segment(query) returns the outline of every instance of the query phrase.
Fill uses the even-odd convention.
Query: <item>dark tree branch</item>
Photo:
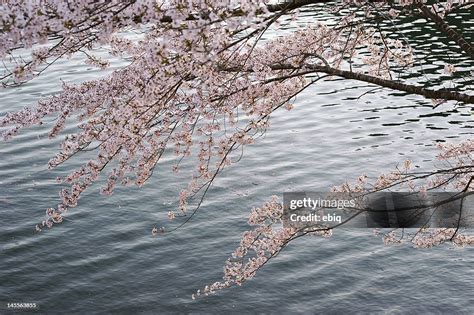
[[[305,6],[313,4],[323,3],[327,3],[332,1],[324,0],[295,0],[291,1],[286,1],[282,3],[270,5],[267,5],[267,10],[270,12],[276,12],[284,10],[292,10]]]
[[[467,94],[443,89],[434,90],[428,89],[422,87],[404,83],[399,81],[385,79],[361,73],[333,68],[334,67],[315,65],[304,65],[300,67],[296,67],[291,65],[273,65],[269,66],[274,70],[298,70],[303,71],[302,75],[314,72],[323,73],[340,77],[374,84],[383,87],[408,93],[409,94],[421,95],[430,99],[439,99],[457,101],[469,104],[474,104],[474,95]],[[241,67],[224,67],[219,70],[230,71],[236,71],[253,72],[253,69],[244,69]]]
[[[468,55],[474,60],[474,49],[472,45],[461,35],[457,32],[451,27],[450,27],[446,21],[437,14],[431,11],[431,10],[419,0],[415,2],[416,7],[421,11],[424,17],[434,22],[438,29],[442,31],[448,38],[456,42],[461,49]]]
[[[421,95],[427,98],[459,101],[468,104],[474,104],[474,95],[470,95],[463,93],[456,92],[445,89],[432,90],[410,84],[406,84],[399,81],[389,80],[360,73],[344,70],[337,69],[325,66],[315,66],[311,65],[310,68],[317,72],[322,72],[328,74],[334,75],[348,79],[352,79],[369,83],[375,84],[379,86],[401,91],[411,94]]]

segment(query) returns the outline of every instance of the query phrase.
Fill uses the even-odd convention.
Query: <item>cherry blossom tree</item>
[[[268,128],[272,114],[277,110],[291,110],[296,96],[308,87],[336,77],[368,83],[374,86],[374,90],[389,89],[419,96],[433,102],[433,106],[474,105],[474,95],[469,94],[474,72],[458,71],[456,64],[447,63],[437,78],[409,79],[416,74],[412,69],[420,63],[416,45],[403,35],[388,36],[398,31],[397,24],[404,17],[418,17],[435,25],[441,38],[447,41],[446,53],[460,53],[468,59],[467,65],[473,67],[474,48],[461,29],[450,24],[450,16],[462,10],[472,10],[473,4],[466,0],[450,0],[431,4],[420,0],[331,2],[319,0],[297,0],[280,3],[263,0],[170,0],[104,1],[10,0],[0,3],[0,55],[4,66],[0,76],[3,90],[35,80],[56,61],[82,55],[86,63],[102,69],[108,68],[111,60],[122,58],[127,64],[100,78],[78,84],[63,83],[61,93],[41,99],[20,111],[8,113],[0,118],[0,126],[4,140],[8,141],[24,128],[43,123],[46,118],[55,117],[55,122],[49,133],[50,138],[64,137],[60,150],[48,163],[52,170],[74,157],[93,152],[96,157],[56,180],[70,187],[60,191],[61,203],[46,210],[46,217],[36,227],[37,232],[61,222],[66,211],[77,206],[82,193],[104,176],[107,182],[100,191],[106,195],[112,194],[116,185],[144,185],[153,174],[163,156],[175,153],[174,171],[179,171],[184,160],[192,161],[194,168],[188,183],[179,194],[179,208],[168,213],[169,218],[179,220],[179,227],[189,221],[198,209],[217,175],[240,159],[241,149],[257,140]],[[252,209],[249,222],[253,229],[243,234],[241,243],[226,264],[224,280],[203,289],[204,294],[245,282],[294,239],[307,235],[330,236],[334,227],[320,227],[301,229],[286,228],[281,225],[282,204],[273,196],[265,205]],[[367,193],[397,188],[424,191],[439,189],[455,189],[466,195],[472,191],[474,141],[469,139],[460,143],[442,146],[438,157],[447,167],[425,172],[413,172],[409,161],[372,182],[362,175],[353,184],[345,183],[333,191]],[[398,243],[408,239],[414,246],[429,247],[449,241],[461,246],[474,243],[474,239],[457,229],[420,229],[409,237],[397,230],[383,233],[385,244]],[[332,17],[330,23],[322,23],[316,18],[290,32],[280,26],[300,20],[302,10],[316,15],[321,12]],[[78,131],[68,135],[61,134],[66,124],[77,124]],[[140,37],[130,36],[130,30],[140,31]],[[108,54],[97,54],[97,48],[105,49]],[[263,40],[268,31],[275,35]],[[190,200],[197,201],[191,208]]]

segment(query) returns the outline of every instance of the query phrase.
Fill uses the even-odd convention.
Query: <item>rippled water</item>
[[[429,250],[417,250],[406,247],[386,247],[366,230],[340,230],[330,239],[303,238],[293,243],[243,287],[229,289],[210,297],[194,301],[189,297],[199,288],[221,278],[223,263],[237,245],[251,207],[262,204],[269,196],[291,190],[323,190],[364,173],[370,175],[392,169],[397,162],[411,158],[418,168],[432,168],[436,141],[458,141],[472,136],[474,125],[470,109],[449,104],[433,109],[431,102],[416,96],[396,97],[397,93],[387,90],[357,98],[372,87],[352,81],[336,80],[316,85],[298,97],[294,111],[276,113],[267,136],[246,149],[244,159],[224,172],[212,188],[198,215],[177,233],[155,239],[150,232],[153,224],[165,222],[166,211],[175,204],[176,196],[185,181],[168,171],[173,162],[171,157],[164,161],[162,168],[143,189],[120,189],[110,198],[100,197],[96,187],[85,194],[78,207],[70,211],[65,223],[36,235],[32,228],[41,219],[44,209],[58,202],[58,186],[52,179],[82,162],[77,161],[60,170],[48,171],[45,164],[58,148],[58,141],[47,140],[47,127],[29,128],[14,140],[0,146],[0,302],[36,302],[44,313],[132,313],[194,312],[201,313],[240,312],[276,313],[297,312],[387,312],[474,313],[474,248],[461,249],[446,246]],[[0,92],[0,114],[32,104],[38,97],[59,91],[59,80],[78,82],[97,77],[97,73],[74,60],[56,65],[40,79],[19,88]],[[450,58],[457,61],[459,70],[469,70],[474,66],[458,56],[444,56],[440,40],[429,35],[431,28],[419,20],[401,26],[403,34],[418,43],[418,54],[426,62],[415,70],[427,77],[442,70],[442,59]],[[472,15],[459,15],[465,29],[472,30],[474,26]]]

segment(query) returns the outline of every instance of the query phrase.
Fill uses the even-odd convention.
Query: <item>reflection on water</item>
[[[242,161],[222,174],[216,182],[197,216],[178,233],[153,239],[150,232],[154,224],[167,225],[166,211],[176,205],[176,197],[185,179],[171,173],[172,158],[165,159],[150,182],[141,189],[118,189],[110,199],[99,196],[97,186],[86,193],[78,208],[70,210],[65,223],[35,236],[32,230],[46,208],[58,202],[58,186],[53,179],[82,162],[75,161],[61,169],[48,171],[45,164],[58,148],[58,140],[47,140],[47,126],[30,128],[10,143],[0,143],[0,267],[0,301],[37,302],[43,312],[151,312],[220,312],[227,311],[278,312],[369,311],[378,312],[473,312],[474,249],[437,248],[430,250],[414,250],[404,247],[386,248],[366,231],[340,230],[331,241],[308,238],[298,240],[244,287],[227,290],[209,298],[192,301],[190,295],[203,285],[219,279],[224,261],[237,244],[240,235],[246,228],[246,218],[251,207],[260,204],[271,195],[293,190],[326,190],[331,186],[362,174],[373,175],[393,168],[396,163],[408,158],[418,167],[432,167],[436,141],[456,141],[472,136],[473,119],[469,108],[445,104],[433,109],[431,102],[416,96],[402,96],[387,90],[364,95],[372,87],[352,81],[335,80],[322,83],[298,97],[294,111],[276,113],[267,136],[246,150]],[[41,94],[58,92],[59,80],[79,82],[93,78],[98,74],[73,59],[69,62],[60,62],[45,73],[44,78],[13,90],[1,91],[0,114],[32,104]],[[414,70],[413,77],[431,80],[433,74],[439,72],[446,57],[456,60],[463,71],[472,66],[466,59],[442,54],[439,41],[427,33],[427,25],[417,20],[399,26],[407,37],[418,42],[418,56],[426,61]]]

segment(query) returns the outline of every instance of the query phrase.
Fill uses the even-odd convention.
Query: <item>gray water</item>
[[[172,227],[166,220],[166,212],[175,206],[178,192],[185,184],[185,180],[169,171],[173,161],[172,156],[165,159],[162,167],[142,189],[120,188],[109,198],[101,196],[95,186],[85,194],[78,207],[69,211],[65,222],[36,235],[33,226],[41,220],[45,209],[58,203],[59,184],[54,183],[54,177],[65,173],[82,161],[76,161],[58,170],[48,171],[45,164],[58,148],[59,140],[48,140],[46,127],[28,128],[12,141],[0,145],[0,313],[6,313],[5,304],[9,302],[33,302],[39,304],[39,312],[64,314],[69,313],[278,313],[299,312],[322,313],[363,312],[398,313],[474,313],[474,249],[447,246],[426,250],[414,249],[407,246],[386,247],[366,229],[336,230],[331,240],[308,237],[296,240],[244,286],[221,291],[209,297],[193,300],[190,295],[205,285],[221,279],[224,262],[238,244],[241,233],[247,230],[246,220],[251,207],[261,205],[273,194],[281,196],[284,191],[324,190],[365,173],[371,176],[394,168],[398,162],[410,159],[421,169],[431,169],[435,165],[436,141],[456,141],[472,137],[473,119],[469,108],[447,104],[434,109],[430,101],[416,96],[406,96],[387,90],[357,98],[372,87],[353,81],[335,80],[316,85],[298,97],[293,111],[278,111],[272,119],[272,126],[265,137],[246,149],[242,161],[228,169],[215,182],[198,214],[178,232],[153,238],[150,231],[154,225]],[[0,115],[33,104],[38,97],[59,92],[59,80],[80,82],[103,75],[74,59],[59,63],[45,73],[43,78],[15,89],[0,91]],[[463,72],[472,69],[472,63],[459,55],[445,56],[442,41],[430,35],[433,28],[420,21],[413,21],[400,27],[417,45],[419,57],[424,60],[423,66],[415,68],[414,72],[424,71],[424,79],[443,70],[443,58],[451,58]],[[468,31],[474,27],[471,14],[457,16]]]

